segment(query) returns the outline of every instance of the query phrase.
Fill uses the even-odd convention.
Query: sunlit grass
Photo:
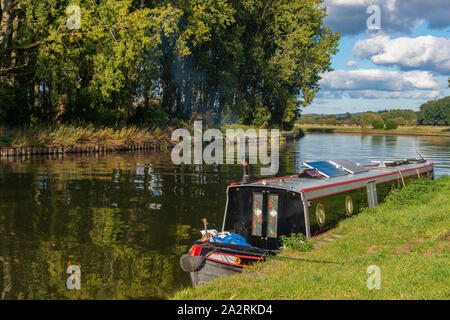
[[[391,130],[379,129],[374,129],[371,127],[349,126],[341,125],[330,125],[308,124],[304,124],[296,123],[294,126],[297,130],[300,129],[308,131],[320,131],[343,132],[367,133],[406,134],[432,134],[450,136],[450,127],[440,126],[400,126],[396,129]]]
[[[20,129],[10,129],[0,128],[0,146],[22,147],[33,146],[60,147],[85,147],[99,145],[107,147],[118,147],[126,145],[153,142],[170,142],[171,128],[140,128],[136,126],[125,127],[118,129],[107,127],[95,127],[91,125],[81,126],[62,125],[54,127],[43,127]]]
[[[398,191],[377,208],[366,209],[360,214],[341,222],[327,237],[337,233],[340,237],[310,252],[301,252],[290,249],[283,252],[282,256],[314,260],[341,262],[343,265],[294,261],[271,260],[239,275],[217,279],[207,286],[202,286],[196,289],[186,288],[176,294],[173,299],[450,299],[450,253],[449,249],[450,231],[450,176],[444,176],[435,181],[424,180]],[[371,265],[378,265],[381,271],[381,289],[369,290],[367,286],[368,273],[367,268]]]

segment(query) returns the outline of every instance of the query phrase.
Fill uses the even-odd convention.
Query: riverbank
[[[151,128],[142,128],[134,126],[121,128],[103,127],[97,127],[89,125],[85,126],[59,125],[61,126],[54,126],[19,129],[6,128],[0,127],[0,147],[13,147],[17,148],[35,146],[62,148],[63,147],[90,147],[100,145],[110,148],[118,148],[128,145],[155,142],[169,142],[170,138],[171,128],[161,128],[157,127]]]
[[[391,130],[379,129],[367,128],[348,126],[336,126],[308,125],[304,125],[296,124],[295,128],[300,130],[304,132],[319,133],[349,133],[366,134],[389,135],[406,135],[429,136],[439,136],[450,137],[450,127],[424,126],[415,127],[411,127],[401,126],[396,129]]]
[[[117,129],[109,127],[77,126],[66,126],[62,125],[57,127],[29,128],[25,129],[16,129],[0,128],[0,158],[23,157],[27,157],[33,155],[52,154],[108,152],[134,150],[166,150],[171,148],[176,142],[171,141],[171,134],[176,129],[168,127],[162,128],[158,127],[148,128],[141,128],[134,126]],[[284,131],[280,132],[280,141],[294,140],[300,137],[300,130],[294,131]],[[220,129],[225,135],[226,129],[244,129],[244,131],[250,128],[237,125],[222,127]]]
[[[44,127],[20,129],[16,129],[0,128],[0,157],[17,157],[46,154],[110,152],[129,150],[161,150],[171,148],[170,135],[173,129],[169,128],[141,128],[134,126],[117,129],[109,127],[79,126],[68,126],[62,125],[57,127]]]
[[[288,299],[449,299],[450,272],[448,266],[450,259],[449,243],[450,237],[450,221],[447,216],[450,211],[450,176],[443,176],[435,181],[421,180],[405,189],[399,191],[378,207],[365,210],[358,215],[341,222],[338,227],[321,238],[313,240],[313,244],[323,243],[318,248],[308,252],[300,252],[289,249],[283,251],[282,256],[312,260],[333,261],[343,264],[333,264],[273,260],[259,264],[254,268],[236,276],[220,278],[206,286],[202,286],[196,289],[188,288],[178,292],[172,299]],[[379,266],[381,274],[380,289],[369,290],[367,286],[368,268],[372,265]]]

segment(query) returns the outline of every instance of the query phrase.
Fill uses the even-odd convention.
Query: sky
[[[317,113],[329,114],[400,109],[411,109],[417,111],[424,102],[449,96],[448,79],[450,72],[450,0],[324,0],[328,15],[324,23],[335,31],[340,31],[342,35],[339,44],[339,51],[332,59],[332,71],[321,75],[320,88],[313,103],[303,110],[303,114]]]

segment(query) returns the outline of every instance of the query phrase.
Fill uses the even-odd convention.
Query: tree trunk
[[[40,83],[37,81],[35,81],[34,86],[34,96],[33,109],[33,113],[37,113],[37,112],[39,109],[39,99]]]
[[[1,18],[0,27],[0,51],[2,51],[6,49],[8,45],[9,34],[10,28],[10,21],[11,13],[10,9],[11,9],[12,0],[0,0],[2,14]]]
[[[18,33],[19,21],[19,17],[17,14],[14,18],[13,23],[13,29],[11,41],[12,45],[16,44]],[[16,67],[17,61],[17,53],[14,49],[11,52],[11,62],[10,67],[12,68]],[[14,74],[10,76],[9,83],[12,86],[16,85],[15,84],[15,76]]]
[[[61,94],[58,99],[58,105],[57,109],[56,122],[59,124],[61,124],[66,111],[66,107],[68,100],[68,95],[66,94]]]

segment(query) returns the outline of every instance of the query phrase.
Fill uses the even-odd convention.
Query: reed
[[[145,128],[134,126],[120,128],[102,127],[97,127],[90,125],[83,126],[63,125],[52,127],[42,127],[11,129],[12,128],[0,128],[0,146],[5,147],[23,147],[36,146],[73,148],[80,147],[86,147],[101,146],[109,148],[118,148],[130,145],[136,145],[144,143],[165,142],[170,143],[170,138],[171,128],[161,128],[157,127],[149,128]]]

